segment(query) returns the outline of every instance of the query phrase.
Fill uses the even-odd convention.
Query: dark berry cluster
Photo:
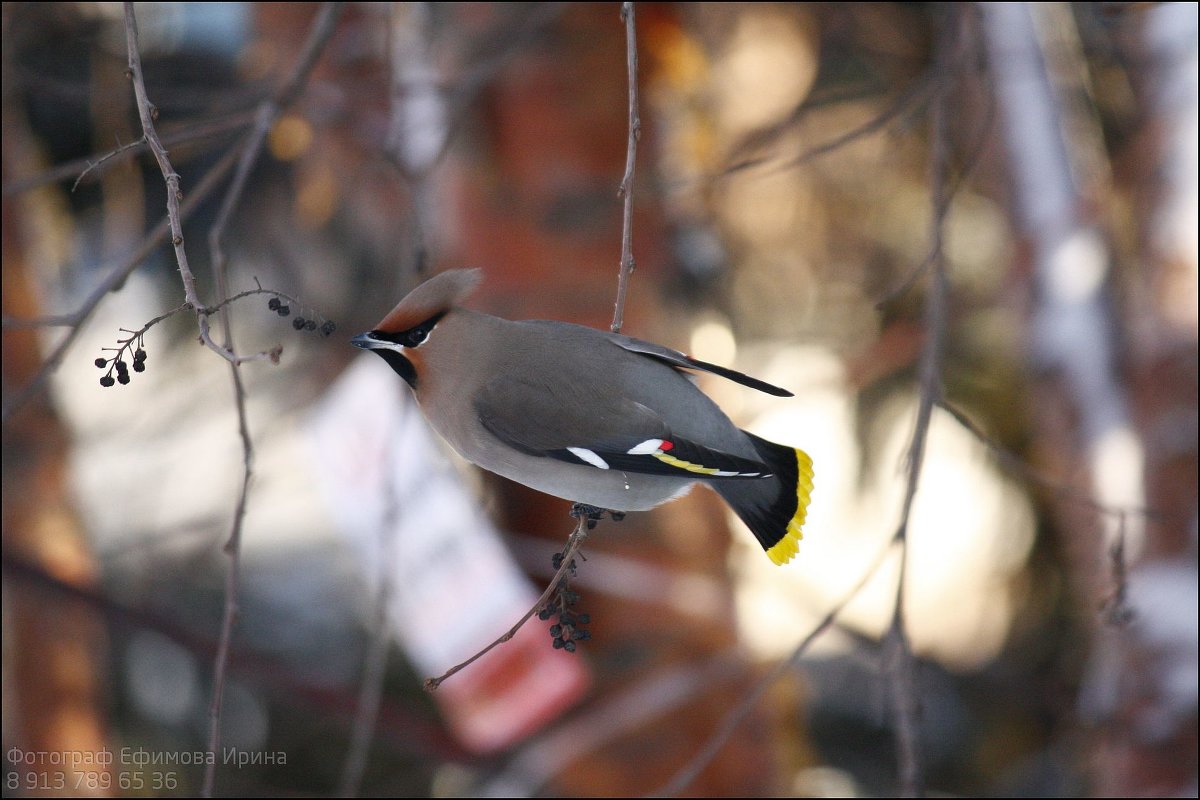
[[[120,329],[124,332],[131,334],[127,339],[118,339],[118,348],[102,348],[116,353],[111,358],[99,357],[94,360],[95,367],[108,370],[100,379],[100,386],[107,388],[117,383],[125,385],[130,382],[130,364],[124,359],[127,354],[131,356],[133,372],[145,372],[147,355],[142,338],[145,331],[136,332]],[[132,348],[136,342],[136,349]]]
[[[549,629],[554,649],[563,649],[569,652],[575,652],[577,647],[576,643],[590,639],[591,633],[583,627],[590,623],[590,615],[585,613],[576,613],[570,609],[580,601],[580,595],[569,588],[566,576],[560,581],[554,596],[547,605],[538,612],[539,619],[545,621],[557,616],[556,622]],[[563,564],[563,553],[556,553],[553,560],[554,569],[558,570]],[[573,559],[567,567],[570,574],[573,578],[576,573],[576,565]]]
[[[298,315],[292,321],[293,328],[298,331],[319,331],[323,336],[328,337],[336,330],[336,325],[331,320],[326,320],[320,323],[315,319],[305,317]],[[288,317],[291,312],[291,307],[279,297],[273,296],[268,301],[268,308],[282,317]]]

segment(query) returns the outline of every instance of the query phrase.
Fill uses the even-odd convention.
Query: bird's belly
[[[502,458],[492,458],[485,454],[459,451],[464,457],[485,469],[544,493],[577,502],[617,511],[638,511],[647,510],[686,493],[694,483],[693,479],[639,474],[572,464],[547,457],[530,456],[514,451],[506,451]]]
[[[551,462],[554,468],[549,474],[539,475],[533,480],[528,479],[523,471],[511,475],[498,469],[490,470],[545,493],[572,501],[617,511],[638,511],[647,510],[687,493],[693,484],[692,480],[623,472]]]

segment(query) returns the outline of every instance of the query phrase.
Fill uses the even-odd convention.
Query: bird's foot
[[[601,520],[606,513],[615,521],[622,521],[625,517],[627,512],[614,511],[600,507],[581,503],[573,503],[570,514],[573,518],[580,519],[585,519],[589,530],[594,529],[598,521]]]
[[[572,504],[570,515],[574,518],[584,518],[597,520],[601,518],[606,510],[604,508],[577,502]]]

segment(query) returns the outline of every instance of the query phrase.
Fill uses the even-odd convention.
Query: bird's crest
[[[399,332],[404,331],[454,307],[466,299],[482,280],[484,274],[480,268],[445,271],[436,275],[418,286],[402,299],[392,311],[376,326],[375,330],[387,332]]]

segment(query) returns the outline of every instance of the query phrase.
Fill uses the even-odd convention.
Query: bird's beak
[[[373,349],[378,342],[369,333],[363,333],[357,336],[356,336],[351,339],[351,344],[362,349]]]

